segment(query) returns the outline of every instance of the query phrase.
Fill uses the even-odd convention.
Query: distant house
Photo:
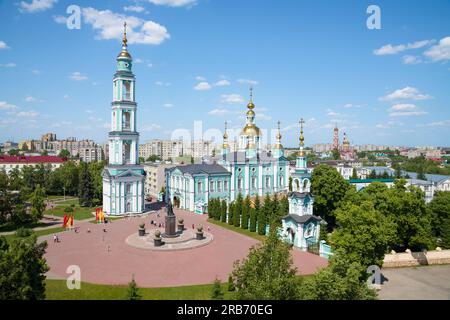
[[[350,184],[355,186],[357,191],[359,191],[363,189],[369,185],[374,182],[380,182],[386,184],[389,188],[393,186],[394,184],[395,179],[350,179],[349,182]]]
[[[430,174],[425,174],[426,180],[432,182],[434,187],[435,191],[450,191],[450,176],[446,175]],[[417,179],[417,173],[411,172],[406,172],[411,179]]]
[[[41,164],[50,168],[54,170],[60,167],[68,159],[55,156],[12,156],[0,155],[0,170],[4,170],[8,174],[14,169],[16,168],[20,170],[26,166],[31,166],[35,167]]]

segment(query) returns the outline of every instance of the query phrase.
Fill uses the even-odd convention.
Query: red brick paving
[[[125,239],[131,234],[137,231],[139,224],[144,221],[147,228],[155,228],[149,224],[152,219],[162,223],[166,212],[162,210],[160,218],[156,218],[156,213],[144,218],[126,218],[103,225],[96,225],[85,221],[77,224],[80,228],[79,234],[72,231],[59,233],[60,243],[53,243],[52,235],[41,238],[48,240],[48,247],[46,257],[52,277],[56,275],[62,278],[67,277],[66,270],[69,265],[78,265],[81,269],[81,281],[100,284],[126,284],[130,281],[133,273],[140,287],[164,287],[212,283],[216,277],[225,282],[233,268],[233,261],[246,257],[250,247],[258,243],[257,240],[206,222],[207,217],[179,210],[175,210],[177,217],[184,217],[185,226],[191,228],[192,224],[203,224],[205,231],[210,226],[214,239],[209,245],[200,248],[184,251],[162,252],[149,251],[131,247],[125,243]],[[294,263],[299,268],[299,274],[312,274],[319,268],[327,265],[327,261],[315,255],[294,249],[293,253]],[[92,233],[86,233],[89,227]],[[108,229],[106,233],[102,232],[104,228]]]

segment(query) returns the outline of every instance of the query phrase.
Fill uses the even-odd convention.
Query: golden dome
[[[253,136],[261,136],[261,132],[259,128],[256,125],[252,124],[247,124],[243,129],[241,133],[242,135]]]
[[[255,107],[254,103],[251,101],[250,101],[247,106],[248,110],[249,108],[251,112]]]
[[[228,135],[226,131],[225,132],[223,136],[223,139],[228,139]]]
[[[129,51],[123,50],[119,53],[118,58],[125,58],[132,59],[131,55],[127,52]]]
[[[280,140],[282,137],[281,133],[278,131],[278,133],[276,135],[276,139]]]
[[[247,112],[247,116],[251,116],[254,117],[255,116],[255,112],[251,109]]]

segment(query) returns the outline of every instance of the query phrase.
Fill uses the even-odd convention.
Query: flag
[[[68,221],[68,217],[65,213],[63,220],[63,227],[66,228],[67,226]]]

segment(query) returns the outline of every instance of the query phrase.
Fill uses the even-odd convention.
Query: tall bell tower
[[[124,31],[122,43],[122,49],[117,58],[117,69],[113,79],[113,97],[111,105],[111,130],[108,135],[109,137],[109,165],[105,168],[103,176],[103,209],[106,214],[111,215],[118,215],[132,213],[142,213],[144,209],[144,170],[139,164],[138,150],[139,134],[137,131],[137,105],[135,101],[135,77],[132,71],[132,58],[128,51],[126,27],[128,27],[124,22]]]

